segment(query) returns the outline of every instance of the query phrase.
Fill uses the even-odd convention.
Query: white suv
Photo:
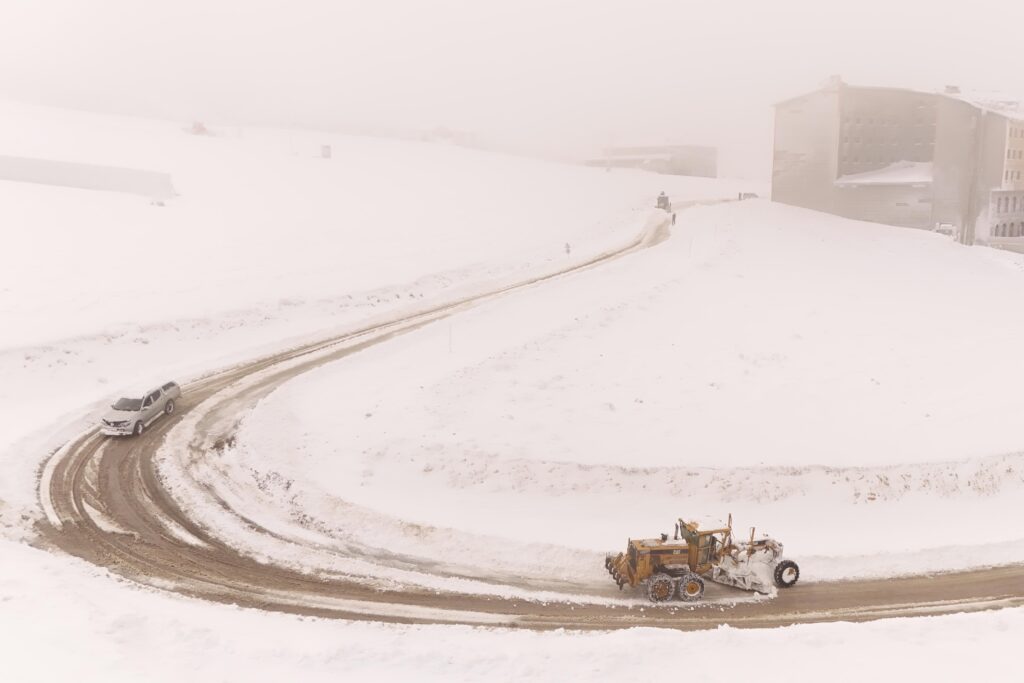
[[[120,435],[141,434],[147,426],[164,414],[172,414],[175,408],[175,400],[181,397],[180,387],[174,382],[169,382],[161,386],[145,392],[139,397],[122,397],[116,401],[102,419],[100,429],[102,434],[113,436]]]

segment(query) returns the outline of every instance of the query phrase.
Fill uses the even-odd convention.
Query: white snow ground
[[[1012,254],[961,247],[937,235],[836,219],[761,201],[687,210],[669,242],[595,270],[520,293],[332,364],[282,387],[244,421],[234,450],[217,458],[204,479],[269,528],[300,539],[304,535],[392,548],[477,571],[497,571],[538,580],[551,576],[586,587],[607,584],[599,557],[633,537],[671,531],[675,516],[733,515],[741,529],[753,524],[781,540],[810,581],[966,568],[1021,561],[1024,541],[1017,526],[997,522],[1020,516],[1024,479],[1024,429],[1015,415],[1024,366],[1011,360],[1024,338],[1024,322],[1011,314],[1006,300],[1024,289],[1024,261]],[[275,555],[266,538],[229,533],[236,543],[253,553]],[[292,557],[290,561],[336,568],[333,558]],[[204,509],[212,526],[229,523],[215,506]]]
[[[32,481],[42,457],[92,420],[120,391],[171,377],[180,380],[310,338],[357,326],[374,317],[579,261],[634,239],[661,188],[681,198],[729,197],[742,186],[722,181],[603,171],[472,151],[450,146],[344,136],[308,131],[215,128],[213,136],[191,136],[181,124],[0,103],[0,151],[12,155],[170,172],[179,196],[159,207],[137,196],[0,180],[0,236],[0,456],[8,471],[0,483],[0,532],[23,535],[37,511]],[[333,159],[319,159],[320,144],[332,144]]]
[[[662,653],[704,652],[688,664],[695,676],[723,677],[730,653],[742,652],[764,680],[861,679],[864,652],[871,652],[893,677],[972,675],[997,679],[1009,669],[1013,635],[1024,625],[1021,611],[852,625],[816,625],[771,631],[535,633],[469,628],[336,623],[211,605],[137,588],[68,557],[50,555],[24,545],[38,510],[34,474],[46,453],[92,420],[108,398],[141,381],[190,376],[428,300],[581,259],[634,236],[653,194],[664,187],[676,198],[733,196],[736,186],[633,173],[601,172],[434,146],[289,131],[217,130],[215,137],[189,137],[181,125],[0,104],[0,148],[6,154],[170,172],[180,196],[160,207],[129,196],[0,181],[0,439],[0,644],[4,680],[334,680],[349,673],[384,680],[577,680],[663,671]],[[557,420],[567,420],[573,438],[588,419],[626,415],[601,434],[650,423],[629,401],[667,399],[664,444],[673,444],[676,400],[660,381],[643,395],[608,376],[589,346],[611,344],[648,389],[651,358],[665,346],[640,349],[620,330],[601,339],[636,304],[667,315],[649,276],[624,262],[611,268],[595,302],[579,295],[598,281],[564,282],[536,307],[528,294],[426,330],[420,339],[441,363],[406,400],[396,401],[400,375],[416,357],[412,336],[377,350],[389,364],[388,383],[364,401],[338,405],[340,446],[385,447],[380,465],[346,483],[347,469],[332,466],[324,490],[301,481],[313,514],[324,513],[334,501],[411,477],[412,469],[395,455],[418,445],[420,500],[433,495],[437,504],[413,511],[389,502],[387,513],[439,525],[441,541],[474,532],[521,541],[556,537],[541,559],[549,568],[640,532],[670,525],[668,515],[712,512],[710,502],[725,502],[741,522],[764,523],[800,551],[800,525],[810,521],[792,497],[793,515],[757,505],[760,460],[752,453],[733,457],[724,492],[695,504],[670,485],[646,499],[638,494],[674,472],[673,454],[632,433],[627,459],[621,437],[569,444]],[[720,244],[698,238],[740,215],[752,240],[759,224],[748,215],[778,210],[752,203],[729,211],[686,214],[674,240],[643,258],[654,276],[698,270]],[[331,447],[299,441],[298,458],[256,463],[263,474],[290,470],[303,477]],[[577,509],[617,508],[626,497],[635,512],[616,527],[579,519]],[[260,408],[260,416],[286,427],[281,406],[306,409],[291,385]],[[721,452],[685,460],[686,480],[721,485],[723,475],[691,467],[722,462]],[[541,344],[574,349],[565,380],[553,380]],[[344,369],[335,366],[301,381],[327,387],[336,372],[373,372],[373,354]],[[508,359],[495,351],[490,326],[498,309],[509,315]],[[883,506],[838,501],[828,514],[836,523],[855,510],[887,519]],[[1011,303],[1016,280],[1007,276],[979,303],[987,309]],[[547,391],[581,402],[577,413],[543,416]],[[846,494],[870,497],[869,472],[843,470]],[[383,434],[377,425],[400,409],[409,419],[409,433]],[[798,490],[816,490],[836,473],[823,468],[802,475]],[[984,438],[970,457],[1001,452],[1006,430]],[[871,227],[881,256],[906,233]],[[992,266],[971,250],[976,276],[1015,269],[1016,260]],[[509,406],[526,426],[511,433],[491,411]],[[988,356],[966,338],[956,367]],[[369,507],[367,518],[393,536],[393,519]],[[927,480],[956,499],[966,487],[930,476]],[[457,410],[474,396],[480,414],[460,422]],[[841,315],[806,328],[826,337]],[[483,469],[451,456],[453,447],[464,448]],[[335,145],[333,161],[314,158],[323,143]],[[249,501],[271,517],[272,496]],[[663,296],[697,293],[665,282]],[[718,312],[708,305],[700,312],[704,330]],[[265,445],[260,434],[247,432],[245,448]],[[581,386],[575,378],[589,371],[599,386]],[[1015,342],[1013,326],[997,346],[1009,349]],[[1004,510],[1005,499],[993,493],[992,510]],[[729,372],[739,375],[744,364],[733,357]],[[934,656],[955,649],[971,658]],[[906,496],[890,505],[910,510]]]
[[[752,631],[727,628],[693,634],[643,628],[617,632],[529,632],[474,627],[414,626],[340,622],[267,613],[196,601],[132,587],[82,563],[17,544],[4,543],[0,572],[0,650],[3,680],[10,683],[143,681],[177,683],[181,681],[335,681],[358,677],[381,681],[600,681],[663,676],[667,661],[686,661],[687,675],[714,682],[754,676],[763,681],[862,681],[868,667],[875,678],[887,680],[1011,680],[1019,634],[1024,628],[1024,610],[883,621],[865,624],[837,623]]]

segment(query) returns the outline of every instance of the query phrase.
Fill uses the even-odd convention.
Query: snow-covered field
[[[327,621],[208,604],[131,587],[83,564],[20,545],[5,544],[0,569],[0,638],[4,681],[23,683],[71,680],[83,682],[152,681],[338,681],[350,676],[385,681],[594,681],[663,675],[667,661],[686,661],[687,674],[711,681],[743,679],[754,672],[759,681],[862,681],[866,666],[877,666],[888,680],[1012,680],[1016,644],[1024,625],[1024,610],[892,620],[863,624],[820,624],[769,630],[721,629],[693,634],[642,628],[610,633],[536,632],[448,626],[405,626]]]
[[[965,568],[1019,561],[1024,555],[1024,539],[1016,525],[992,522],[1019,516],[1024,480],[1024,428],[1016,418],[1018,387],[1024,385],[1024,366],[1013,362],[1013,349],[1024,340],[1024,324],[1010,313],[1006,297],[1024,289],[1024,260],[1006,253],[961,247],[937,235],[835,219],[762,201],[687,210],[667,243],[594,270],[508,297],[330,365],[291,383],[266,399],[244,422],[233,451],[219,457],[203,479],[268,527],[296,538],[313,533],[333,541],[393,548],[483,574],[490,570],[536,580],[555,578],[595,591],[608,584],[599,557],[633,537],[671,531],[676,516],[734,516],[741,528],[753,524],[783,541],[809,581]],[[263,536],[246,539],[235,529],[233,541],[251,553],[274,555]],[[290,561],[337,568],[334,557],[290,556]],[[209,506],[210,525],[226,523],[219,509]]]
[[[646,251],[482,305],[312,372],[267,397],[243,423],[236,442],[203,476],[251,516],[288,536],[373,543],[479,570],[462,542],[489,553],[486,570],[563,582],[585,596],[610,585],[598,558],[630,537],[670,530],[675,517],[735,514],[738,526],[753,524],[783,540],[810,580],[1020,561],[1024,553],[1016,526],[992,522],[1020,514],[1024,431],[1014,420],[1024,326],[1013,314],[1014,295],[1024,287],[1024,259],[1003,253],[959,247],[933,235],[850,222],[755,201],[681,211],[671,240]],[[179,195],[160,206],[136,196],[0,181],[0,638],[4,680],[327,680],[354,673],[382,680],[577,680],[662,673],[664,652],[704,652],[686,660],[694,675],[722,678],[740,652],[766,680],[860,679],[865,651],[885,662],[888,675],[909,678],[1004,674],[1022,611],[938,618],[683,634],[640,629],[608,634],[510,632],[483,628],[336,623],[211,605],[141,589],[74,560],[27,547],[37,518],[36,474],[46,454],[89,423],[121,388],[172,377],[182,381],[257,355],[576,263],[636,238],[662,188],[678,200],[733,197],[740,184],[571,167],[441,146],[306,132],[212,128],[214,136],[190,136],[185,125],[0,104],[2,154],[168,172]],[[229,541],[254,554],[282,551],[239,530]],[[197,504],[191,511],[212,528],[224,530],[215,510]],[[286,558],[313,567],[337,560],[326,553]],[[182,483],[166,457],[160,467],[170,485]],[[934,656],[969,648],[971,659]],[[333,159],[318,159],[322,144],[332,144]]]
[[[97,115],[0,102],[0,150],[10,155],[169,172],[179,195],[160,206],[133,195],[0,181],[0,372],[0,456],[8,469],[0,485],[0,530],[22,535],[36,508],[32,479],[43,456],[86,424],[124,388],[189,377],[307,339],[361,325],[373,318],[563,267],[633,240],[648,216],[654,195],[664,188],[680,198],[731,197],[740,184],[582,168],[423,143],[350,137],[317,132],[210,127],[214,135],[191,135],[183,124]],[[321,144],[332,145],[332,159],[319,158]]]

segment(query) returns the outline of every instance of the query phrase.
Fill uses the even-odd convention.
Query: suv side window
[[[145,397],[145,398],[142,405],[143,408],[147,408],[151,406],[154,400],[152,395],[149,395]]]
[[[157,401],[160,396],[160,391],[158,390],[152,393],[148,396],[145,401],[144,406],[147,407],[151,405],[156,401]]]

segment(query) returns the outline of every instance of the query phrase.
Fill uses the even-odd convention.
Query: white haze
[[[764,178],[770,166],[771,103],[815,86],[832,73],[854,82],[930,87],[951,84],[1020,92],[1019,50],[1024,3],[983,0],[953,4],[917,0],[688,2],[681,0],[521,0],[507,2],[456,0],[286,0],[140,2],[136,0],[0,0],[0,97],[104,111],[231,124],[256,123],[384,134],[442,127],[472,132],[482,144],[517,152],[569,158],[585,156],[610,143],[676,142],[719,145],[726,174]]]

